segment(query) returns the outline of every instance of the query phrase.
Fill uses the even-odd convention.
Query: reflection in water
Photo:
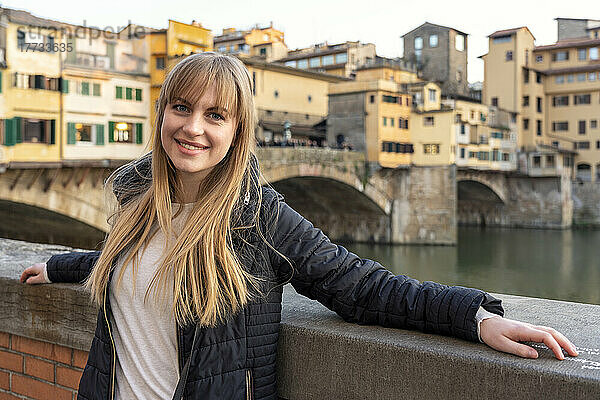
[[[460,227],[458,231],[458,247],[378,245],[356,243],[343,245],[361,257],[376,260],[396,274],[404,274],[421,281],[433,281],[446,284],[474,287],[491,292],[596,304],[600,304],[600,231],[564,230],[542,230]]]

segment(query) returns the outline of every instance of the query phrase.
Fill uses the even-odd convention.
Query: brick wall
[[[88,356],[87,352],[11,334],[0,332],[0,400],[26,399],[53,400],[75,400],[77,396],[77,390],[80,378]]]

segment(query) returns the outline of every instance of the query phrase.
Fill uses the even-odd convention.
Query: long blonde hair
[[[244,269],[232,246],[232,229],[241,229],[246,227],[231,226],[231,220],[243,192],[254,191],[258,200],[254,221],[258,221],[262,197],[260,183],[251,177],[250,158],[254,155],[256,142],[254,134],[257,120],[249,72],[237,58],[213,53],[202,53],[189,56],[174,66],[165,78],[156,107],[152,144],[151,165],[151,177],[137,170],[135,161],[114,171],[105,184],[105,192],[115,193],[119,201],[116,211],[108,219],[111,227],[98,260],[85,284],[95,302],[100,305],[104,302],[114,261],[123,253],[130,251],[122,266],[132,261],[134,278],[136,274],[138,250],[160,229],[167,239],[167,249],[163,264],[158,269],[146,292],[145,301],[151,290],[157,290],[158,298],[165,298],[165,290],[173,291],[172,312],[178,323],[183,324],[193,321],[205,326],[213,326],[245,306],[254,292],[251,288],[258,287],[256,278]],[[167,104],[180,97],[193,104],[201,97],[206,89],[214,86],[217,94],[217,105],[233,112],[231,116],[236,122],[235,134],[232,145],[224,159],[216,165],[201,183],[198,193],[198,198],[180,234],[171,247],[172,199],[182,202],[182,185],[172,163],[161,144],[161,128]],[[133,185],[118,181],[132,171],[137,179],[147,182]],[[121,268],[117,283],[118,288],[123,278],[125,268]]]

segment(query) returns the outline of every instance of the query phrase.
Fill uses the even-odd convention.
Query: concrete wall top
[[[319,304],[297,294],[286,287],[278,357],[279,395],[288,400],[337,398],[342,399],[463,399],[467,398],[490,399],[599,399],[600,393],[600,306],[507,295],[495,295],[503,300],[507,318],[554,327],[568,337],[577,347],[580,356],[558,361],[544,345],[535,344],[539,354],[539,359],[525,359],[493,350],[485,345],[448,337],[404,330],[349,324]],[[66,247],[35,244],[0,238],[0,331],[52,342],[87,351],[92,338],[97,312],[89,303],[88,295],[77,285],[60,284],[31,286],[20,284],[18,279],[22,270],[33,263],[45,261],[50,255],[70,250]]]

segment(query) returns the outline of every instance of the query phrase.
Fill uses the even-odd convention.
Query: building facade
[[[223,29],[222,34],[214,37],[214,46],[216,50],[222,53],[241,54],[248,56],[261,58],[268,62],[286,57],[288,52],[288,49],[284,39],[284,32],[274,28],[272,23],[267,27],[259,27],[258,25],[248,30],[240,30],[233,28],[227,28]]]
[[[465,96],[470,94],[468,83],[467,70],[468,34],[452,28],[425,22],[425,23],[402,36],[404,48],[404,59],[417,65],[420,75],[424,80],[437,82],[441,87],[444,94],[455,94]]]

